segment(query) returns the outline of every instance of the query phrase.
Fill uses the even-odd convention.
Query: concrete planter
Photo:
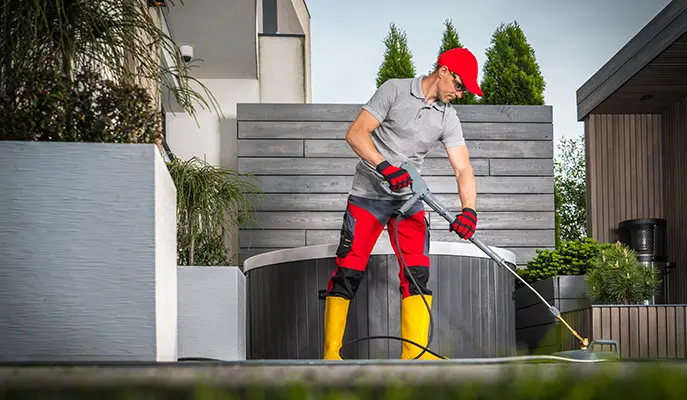
[[[246,279],[239,267],[227,267],[179,266],[178,271],[179,347],[179,359],[207,358],[228,361],[246,359]]]
[[[176,196],[176,190],[158,149],[153,145],[0,141],[0,311],[0,361],[175,361],[177,357]]]

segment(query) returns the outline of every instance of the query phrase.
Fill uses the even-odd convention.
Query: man
[[[349,305],[357,291],[373,248],[386,225],[396,256],[403,250],[403,258],[421,289],[417,289],[406,273],[399,258],[399,275],[402,300],[401,319],[401,337],[427,346],[429,325],[429,313],[420,295],[421,290],[431,308],[432,293],[427,287],[429,276],[429,233],[422,200],[410,210],[410,216],[400,220],[398,224],[399,249],[394,244],[394,213],[410,196],[411,178],[405,170],[398,167],[403,161],[411,161],[420,172],[425,155],[438,140],[446,150],[450,164],[455,173],[463,210],[448,228],[464,239],[469,239],[475,231],[477,222],[476,205],[476,185],[459,118],[450,101],[468,91],[482,97],[482,92],[477,82],[478,65],[475,56],[466,48],[456,48],[441,54],[438,59],[438,66],[430,75],[407,79],[393,79],[386,81],[363,107],[346,134],[346,140],[359,158],[343,219],[340,241],[336,254],[336,269],[330,278],[326,298],[324,359],[341,359],[339,354],[345,329]],[[423,349],[403,341],[401,359],[413,359]],[[388,182],[393,193],[388,195],[380,185],[384,181]],[[425,352],[421,359],[437,359],[432,354]]]

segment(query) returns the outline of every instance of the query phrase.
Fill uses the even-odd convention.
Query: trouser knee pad
[[[432,291],[427,288],[430,273],[429,271],[429,267],[425,266],[408,266],[408,270],[399,271],[400,284],[399,288],[403,298],[414,295],[422,294],[427,295],[432,295]],[[412,274],[412,277],[408,274]]]
[[[354,298],[365,273],[365,271],[338,266],[330,278],[327,293],[329,295],[339,296],[351,300]]]

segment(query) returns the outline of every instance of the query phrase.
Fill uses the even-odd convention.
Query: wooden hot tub
[[[327,288],[328,279],[335,267],[336,243],[279,250],[253,256],[244,262],[247,292],[247,359],[321,359],[323,352],[323,326],[324,303],[319,292]],[[451,358],[503,357],[515,355],[515,311],[514,302],[515,276],[493,261],[471,242],[432,242],[430,244],[431,268],[429,287],[434,293],[433,315],[435,331],[430,349]],[[398,276],[399,265],[390,244],[380,239],[376,245],[370,258],[366,275],[355,298],[351,303],[344,343],[363,336],[384,335],[400,336],[400,297]],[[399,359],[402,341],[383,339],[358,342],[344,349],[343,356],[347,359]],[[490,247],[508,262],[515,264],[515,255],[507,250]]]

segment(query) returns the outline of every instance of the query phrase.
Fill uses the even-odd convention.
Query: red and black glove
[[[405,169],[399,168],[392,165],[386,160],[377,165],[376,170],[385,177],[386,181],[388,181],[390,185],[392,192],[410,185],[412,181],[411,177]]]
[[[457,216],[450,226],[449,231],[453,232],[454,231],[462,238],[467,240],[475,233],[477,222],[477,216],[476,212],[472,209],[468,208],[463,208],[462,213]]]

